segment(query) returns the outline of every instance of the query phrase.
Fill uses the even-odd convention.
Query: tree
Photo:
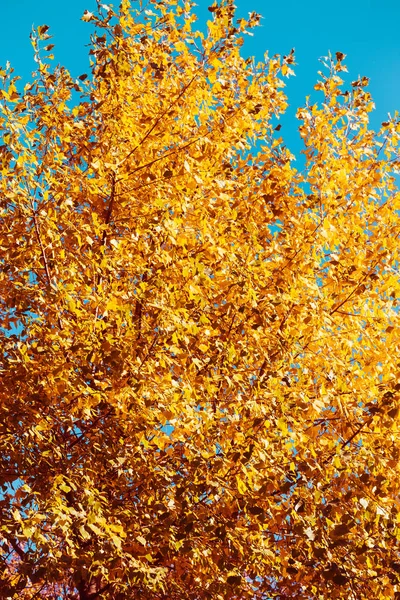
[[[298,110],[305,157],[302,171],[278,134],[277,118],[286,110],[283,78],[291,74],[295,55],[267,57],[259,65],[240,54],[244,35],[260,21],[257,13],[236,21],[232,0],[212,4],[206,33],[194,29],[195,14],[190,1],[164,0],[135,9],[125,0],[117,11],[105,4],[82,18],[96,26],[91,45],[92,73],[74,80],[63,67],[52,67],[47,25],[31,34],[38,71],[20,94],[11,67],[1,70],[1,299],[0,320],[1,590],[5,598],[155,599],[396,598],[400,596],[399,357],[398,329],[400,198],[396,183],[400,126],[395,115],[376,133],[369,128],[368,117],[373,105],[364,77],[344,91],[344,55],[328,56],[318,86],[324,101]]]

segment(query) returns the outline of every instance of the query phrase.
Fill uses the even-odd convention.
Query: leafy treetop
[[[305,155],[305,168],[299,172],[276,127],[276,118],[286,110],[283,78],[292,74],[294,55],[268,57],[258,64],[240,54],[244,35],[260,22],[257,13],[236,21],[232,0],[212,4],[206,33],[196,30],[193,3],[181,0],[150,1],[145,7],[123,0],[118,10],[100,3],[96,14],[86,11],[83,19],[93,24],[91,73],[74,80],[62,66],[53,67],[47,25],[31,34],[38,69],[21,94],[11,67],[1,70],[0,113],[0,223],[1,272],[0,279],[1,400],[0,437],[0,534],[2,595],[9,598],[134,599],[174,599],[361,598],[392,599],[400,595],[399,404],[398,279],[400,196],[396,185],[400,125],[395,115],[376,134],[367,123],[373,106],[365,78],[353,82],[349,92],[343,89],[344,54],[327,58],[317,86],[324,100],[298,110]]]

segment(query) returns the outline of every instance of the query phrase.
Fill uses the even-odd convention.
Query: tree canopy
[[[31,34],[38,70],[22,91],[10,65],[0,71],[0,267],[0,490],[0,582],[3,598],[202,600],[373,598],[387,600],[400,597],[399,348],[398,331],[400,196],[397,185],[399,122],[396,114],[375,133],[368,124],[373,105],[366,77],[345,84],[345,55],[327,56],[317,84],[319,102],[308,101],[297,113],[305,154],[296,161],[280,136],[278,120],[287,107],[283,81],[293,73],[294,55],[268,56],[259,64],[243,55],[243,39],[261,18],[236,19],[232,0],[211,5],[207,29],[196,30],[193,3],[185,0],[150,1],[146,6],[124,0],[118,9],[99,4],[97,13],[85,12],[83,19],[95,26],[91,41],[91,72],[74,80],[63,66],[54,66],[47,24]]]

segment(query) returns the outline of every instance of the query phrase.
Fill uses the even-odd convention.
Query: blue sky
[[[370,89],[376,105],[376,110],[372,116],[372,125],[376,127],[400,106],[400,36],[398,31],[400,19],[400,2],[393,0],[347,0],[343,2],[322,2],[315,0],[287,0],[283,2],[260,0],[237,0],[238,16],[245,16],[251,9],[263,15],[262,27],[255,31],[254,37],[247,37],[244,53],[261,58],[266,50],[271,54],[287,54],[293,46],[296,51],[296,77],[288,81],[287,90],[290,105],[281,133],[290,147],[296,151],[299,146],[296,123],[293,116],[297,107],[304,104],[305,95],[312,94],[320,66],[318,58],[330,52],[342,51],[346,54],[350,81],[363,74],[371,79]],[[88,70],[88,45],[91,26],[79,20],[85,9],[94,10],[96,0],[69,0],[65,2],[54,0],[1,0],[0,40],[0,66],[10,61],[16,73],[26,80],[35,67],[29,36],[32,25],[49,24],[53,37],[55,60],[69,68],[75,77]],[[204,23],[212,15],[207,10],[212,0],[197,0],[200,23]]]

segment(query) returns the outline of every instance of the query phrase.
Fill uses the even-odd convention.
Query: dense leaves
[[[399,193],[396,186],[400,125],[394,116],[375,134],[367,120],[373,107],[365,78],[343,85],[344,54],[328,57],[316,88],[322,92],[318,105],[309,103],[297,112],[306,155],[296,163],[280,136],[277,119],[287,107],[283,79],[291,74],[295,55],[268,57],[258,64],[240,54],[244,35],[260,22],[257,13],[237,21],[232,0],[212,4],[206,32],[194,30],[195,15],[190,1],[172,0],[142,5],[124,0],[117,12],[104,4],[82,18],[95,26],[91,49],[91,71],[74,80],[63,67],[51,67],[48,25],[31,34],[38,70],[21,94],[10,66],[1,71],[0,318],[1,358],[0,479],[1,594],[8,598],[155,599],[394,598],[400,594],[399,405],[400,388],[398,330]]]

